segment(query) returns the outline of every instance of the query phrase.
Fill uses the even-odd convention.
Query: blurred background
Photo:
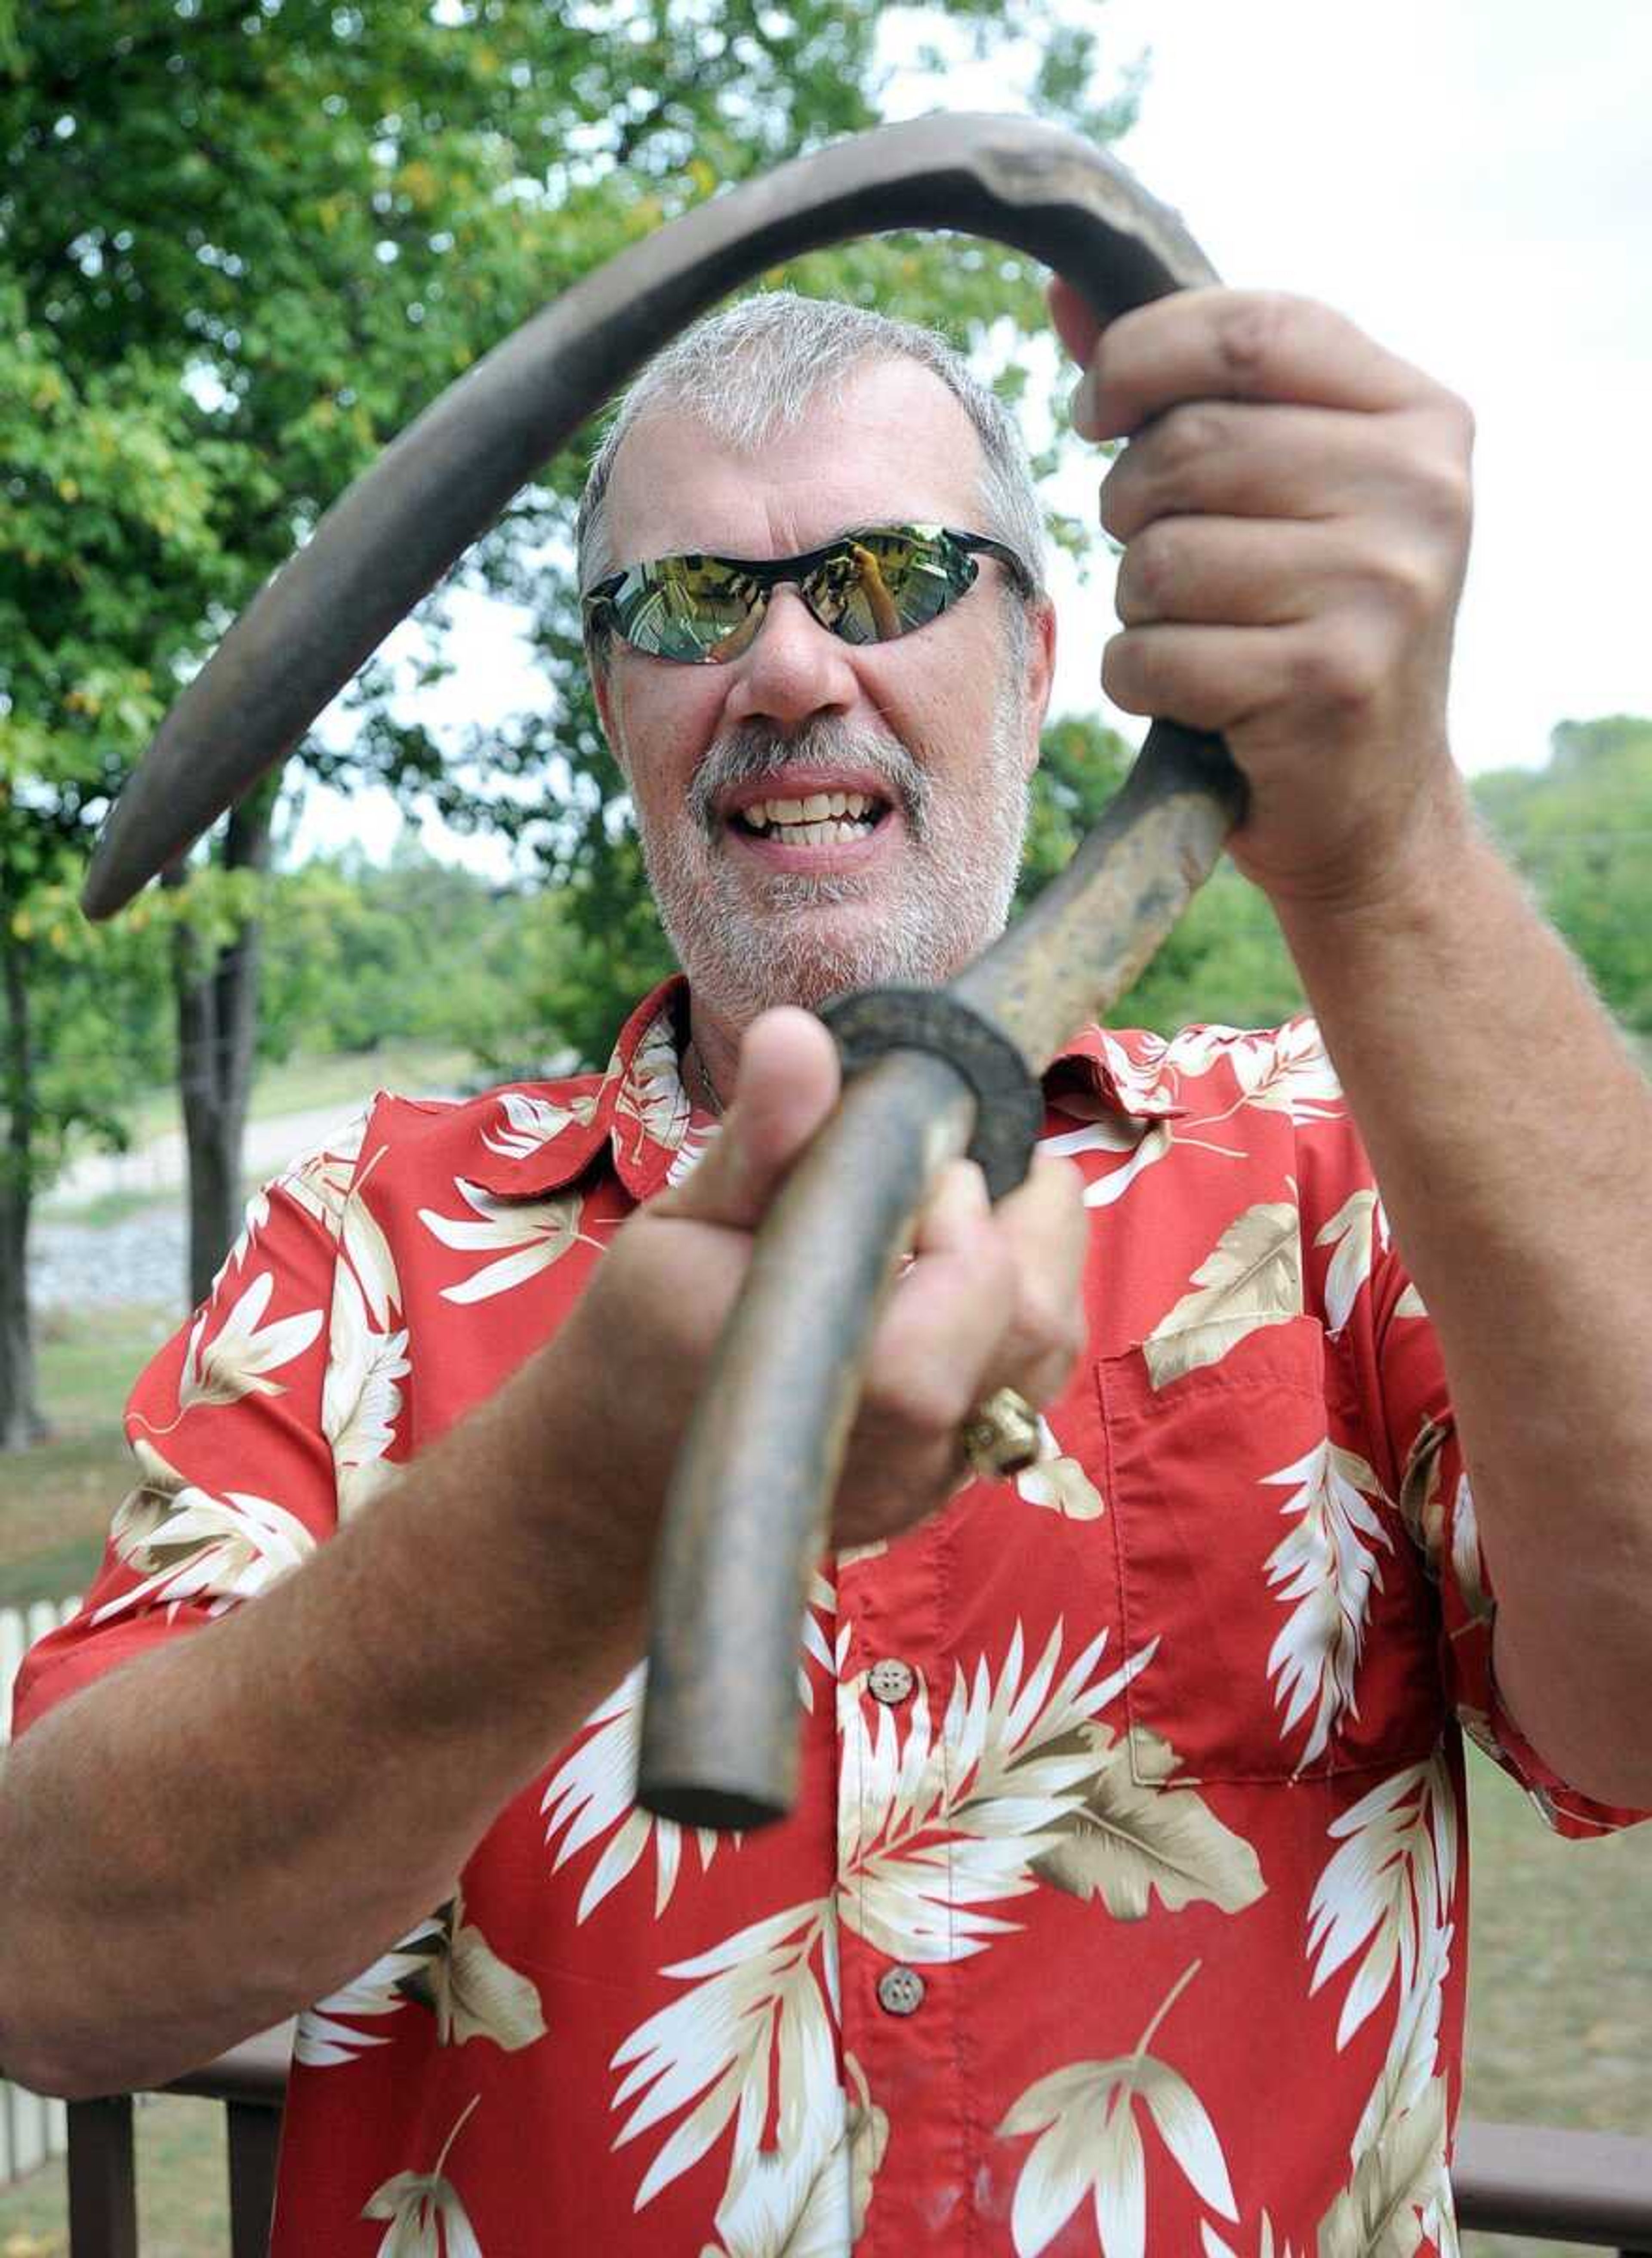
[[[1652,316],[1652,177],[1643,124],[1652,18],[1625,0],[1326,6],[1315,0],[0,0],[0,1624],[81,1589],[126,1482],[118,1413],[136,1367],[207,1288],[250,1189],[381,1087],[448,1091],[603,1059],[628,1005],[670,963],[579,666],[570,532],[590,435],[544,472],[267,785],[113,927],[88,928],[74,903],[96,825],[172,698],[262,581],[406,421],[536,308],[626,244],[736,181],[846,131],[939,107],[1029,110],[1112,146],[1185,219],[1229,280],[1320,295],[1469,398],[1479,420],[1478,543],[1461,624],[1452,725],[1483,818],[1582,958],[1637,1052],[1652,1038],[1652,638],[1645,626],[1652,458],[1641,437]],[[1477,2114],[1652,2133],[1644,1938],[1652,1924],[1652,1842],[1636,1836],[1569,1850],[1478,1759],[1469,2107]],[[1093,521],[1100,460],[1067,436],[1062,372],[1029,263],[966,238],[887,237],[812,257],[763,280],[881,305],[944,328],[1017,405],[1045,479],[1058,550],[1063,648],[1022,898],[1057,870],[1126,767],[1140,726],[1107,710],[1095,685],[1110,614],[1111,559]],[[1117,1016],[1137,1025],[1269,1024],[1301,1005],[1296,981],[1260,896],[1223,870]],[[223,2247],[209,2112],[168,2102],[146,2112],[151,2248],[187,2257]],[[60,2169],[0,2191],[0,2258],[62,2248]],[[1532,1057],[1559,1104],[1587,1104],[1562,1061]]]

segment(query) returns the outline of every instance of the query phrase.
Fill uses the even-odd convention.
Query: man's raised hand
[[[1056,281],[1050,307],[1063,343],[1085,372],[1073,401],[1074,427],[1089,439],[1129,441],[1101,487],[1101,523],[1124,546],[1117,593],[1122,629],[1106,646],[1103,685],[1122,708],[1222,733],[1250,783],[1250,813],[1231,843],[1236,862],[1280,903],[1381,901],[1462,821],[1463,800],[1446,746],[1445,710],[1451,632],[1468,554],[1471,420],[1461,401],[1324,307],[1286,296],[1212,289],[1180,293],[1118,317],[1103,334],[1075,290]]]

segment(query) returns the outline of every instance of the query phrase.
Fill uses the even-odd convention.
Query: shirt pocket
[[[1435,1745],[1443,1717],[1435,1598],[1400,1521],[1364,1458],[1331,1440],[1324,1335],[1316,1318],[1303,1317],[1256,1329],[1155,1388],[1143,1347],[1137,1346],[1096,1367],[1124,1651],[1141,1662],[1124,1695],[1132,1772],[1138,1783],[1287,1781],[1419,1759]]]

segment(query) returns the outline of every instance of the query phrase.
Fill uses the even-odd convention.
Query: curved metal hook
[[[1035,255],[1081,288],[1103,319],[1171,291],[1217,279],[1180,223],[1113,160],[1068,134],[1023,119],[941,116],[880,130],[798,160],[700,208],[621,254],[534,318],[429,408],[325,516],[310,543],[266,586],[174,707],[104,827],[82,894],[89,915],[111,914],[286,754],[354,671],[551,454],[671,335],[740,285],[796,253],[869,232],[930,226],[979,234]],[[797,1768],[795,1674],[805,1585],[821,1545],[867,1347],[894,1258],[939,1167],[970,1143],[976,1102],[968,1081],[926,1051],[897,1049],[857,1076],[763,1224],[746,1289],[724,1333],[668,1499],[658,1567],[638,1797],[655,1812],[695,1824],[752,1825],[790,1807]],[[1219,741],[1156,722],[1126,785],[1063,874],[1020,923],[949,986],[1013,1041],[1033,1072],[1129,985],[1213,864],[1242,804],[1242,785]]]

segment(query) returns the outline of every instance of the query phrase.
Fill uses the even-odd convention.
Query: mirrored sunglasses
[[[846,643],[861,646],[899,638],[940,615],[975,584],[982,554],[995,557],[1009,569],[1024,594],[1032,593],[1032,576],[1014,550],[991,538],[937,526],[896,526],[858,529],[799,557],[758,561],[693,554],[670,557],[632,566],[595,585],[582,600],[587,631],[593,639],[612,633],[643,653],[691,665],[729,663],[754,641],[775,587],[794,585],[815,621]]]

